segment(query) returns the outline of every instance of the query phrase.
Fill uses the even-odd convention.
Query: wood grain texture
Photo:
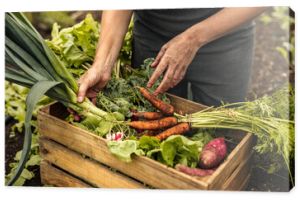
[[[174,106],[175,110],[175,112],[179,113],[182,112],[182,114],[188,114],[196,112],[205,109],[203,108],[207,108],[207,106],[199,104],[195,102],[170,94],[167,94],[170,100],[170,103]]]
[[[91,187],[91,186],[78,179],[71,175],[53,166],[48,162],[44,160],[42,160],[40,165],[40,169],[41,179],[42,184],[47,185],[59,187],[75,187],[84,188]]]
[[[43,159],[57,166],[70,173],[75,175],[85,181],[97,187],[101,187],[106,188],[108,187],[113,188],[130,188],[128,189],[137,188],[145,188],[145,186],[139,182],[135,181],[128,177],[118,173],[116,173],[108,168],[88,158],[85,158],[81,155],[57,143],[47,139],[40,138],[40,152]]]
[[[244,189],[245,184],[246,184],[245,180],[249,177],[251,169],[252,154],[250,154],[234,171],[231,175],[222,186],[221,189],[224,190],[235,190],[240,187],[240,190]]]
[[[233,189],[239,191],[243,191],[247,188],[250,178],[251,174],[249,174],[244,180],[242,184],[236,189]]]

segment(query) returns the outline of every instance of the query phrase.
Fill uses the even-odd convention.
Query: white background
[[[232,6],[236,7],[243,6],[290,6],[296,13],[296,36],[299,30],[298,18],[299,13],[296,4],[296,0],[292,1],[288,0],[251,0],[249,3],[241,0],[231,0],[230,2],[222,0],[209,0],[205,1],[195,0],[183,0],[175,3],[175,0],[150,0],[146,1],[120,0],[63,0],[40,0],[2,0],[0,8],[0,58],[1,62],[0,83],[1,87],[0,92],[1,101],[0,108],[1,112],[0,117],[2,135],[0,137],[0,199],[4,200],[19,199],[33,200],[36,199],[42,200],[47,199],[80,199],[84,200],[101,199],[141,199],[163,199],[167,200],[180,199],[186,200],[193,199],[231,199],[229,200],[261,199],[265,200],[270,199],[274,200],[293,199],[300,198],[300,191],[298,182],[299,178],[298,170],[296,170],[296,187],[292,191],[287,193],[265,192],[232,192],[210,191],[165,190],[141,190],[99,189],[69,189],[65,188],[25,187],[4,187],[4,135],[5,131],[4,126],[4,13],[10,11],[41,11],[86,10],[118,9],[157,8],[178,8],[201,7],[219,7]],[[299,138],[297,134],[299,134],[299,109],[296,104],[296,168],[299,167]],[[296,67],[298,64],[299,53],[298,49],[299,45],[298,38],[296,37]],[[296,73],[296,91],[299,86],[299,73]],[[299,102],[299,95],[297,90],[296,95],[296,102]]]

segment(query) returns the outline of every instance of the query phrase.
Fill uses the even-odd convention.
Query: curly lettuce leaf
[[[187,138],[183,136],[179,135],[173,135],[175,136],[171,136],[161,143],[161,153],[163,158],[167,165],[172,166],[179,163],[182,164],[190,166],[196,166],[198,162],[199,156],[199,143],[195,141],[190,140]]]
[[[71,27],[65,28],[60,30],[60,26],[56,23],[53,24],[52,30],[51,34],[52,38],[51,40],[46,40],[47,44],[64,63],[74,76],[78,78],[85,72],[86,68],[84,65],[88,63],[89,64],[93,61],[100,33],[99,34],[100,26],[97,21],[94,20],[91,14],[87,14],[85,19],[79,23]]]
[[[142,136],[139,141],[135,140],[115,141],[108,141],[108,146],[111,153],[121,160],[127,162],[131,162],[131,154],[144,155],[172,167],[179,163],[192,167],[196,166],[198,162],[200,152],[200,148],[203,144],[199,141],[193,141],[183,136],[179,135],[174,135],[162,142],[157,139],[153,137],[146,136]]]
[[[140,149],[138,148],[139,144],[139,142],[135,140],[127,140],[123,141],[108,141],[107,144],[109,149],[111,153],[117,157],[119,159],[125,162],[130,162],[132,161],[131,156],[133,154],[140,155],[144,155],[144,152]]]

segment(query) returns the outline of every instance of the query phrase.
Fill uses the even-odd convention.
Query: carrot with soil
[[[166,103],[159,99],[154,95],[149,92],[146,88],[140,87],[139,88],[140,92],[143,96],[145,98],[149,101],[152,105],[163,113],[167,115],[173,115],[174,113],[174,107],[171,105]]]
[[[134,117],[141,118],[149,120],[154,120],[159,119],[163,117],[163,114],[159,112],[133,112],[132,115]]]
[[[155,136],[157,138],[160,140],[163,140],[167,138],[172,135],[178,135],[183,134],[189,131],[190,129],[190,125],[187,123],[181,123],[177,124],[177,125],[170,128],[162,132]]]
[[[133,128],[143,130],[154,130],[161,129],[173,126],[177,124],[177,118],[175,117],[166,117],[158,120],[144,121],[134,121],[128,122],[128,125]]]

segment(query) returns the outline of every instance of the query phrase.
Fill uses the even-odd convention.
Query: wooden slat
[[[226,181],[222,186],[222,190],[235,190],[240,187],[244,184],[246,178],[250,175],[251,161],[252,155],[250,154],[247,159],[246,159],[237,167],[233,173]]]
[[[91,186],[74,177],[55,167],[48,163],[47,161],[43,160],[42,159],[40,166],[41,181],[44,185],[48,185],[60,187],[77,187],[84,188],[91,187]]]
[[[248,175],[244,180],[242,184],[240,185],[241,186],[234,190],[242,191],[246,190],[247,187],[249,182],[250,178],[251,175],[249,173]]]
[[[81,153],[106,165],[116,169],[138,180],[156,188],[183,189],[207,189],[208,185],[206,183],[188,175],[182,173],[176,170],[144,156],[133,156],[132,162],[126,163],[119,160],[110,153],[107,147],[104,139],[70,124],[64,121],[51,116],[47,113],[40,111],[38,114],[38,123],[39,133],[43,136],[62,144],[73,150]]]
[[[53,141],[47,140],[49,139],[40,138],[40,151],[42,158],[55,165],[70,173],[75,175],[85,181],[89,183],[98,187],[109,188],[145,188],[144,185],[128,177],[121,174],[117,173],[98,163],[88,158],[85,158],[81,155]]]
[[[204,109],[208,107],[197,103],[180,97],[170,94],[168,94],[169,100],[170,98],[171,103],[174,107],[176,112],[183,112],[184,114],[188,114],[196,112]]]
[[[235,148],[228,156],[226,159],[209,178],[207,181],[209,184],[209,189],[220,188],[233,173],[234,171],[238,166],[238,165],[242,163],[244,159],[247,159],[251,153],[252,148],[253,144],[253,135],[249,133],[244,137],[244,138]]]

